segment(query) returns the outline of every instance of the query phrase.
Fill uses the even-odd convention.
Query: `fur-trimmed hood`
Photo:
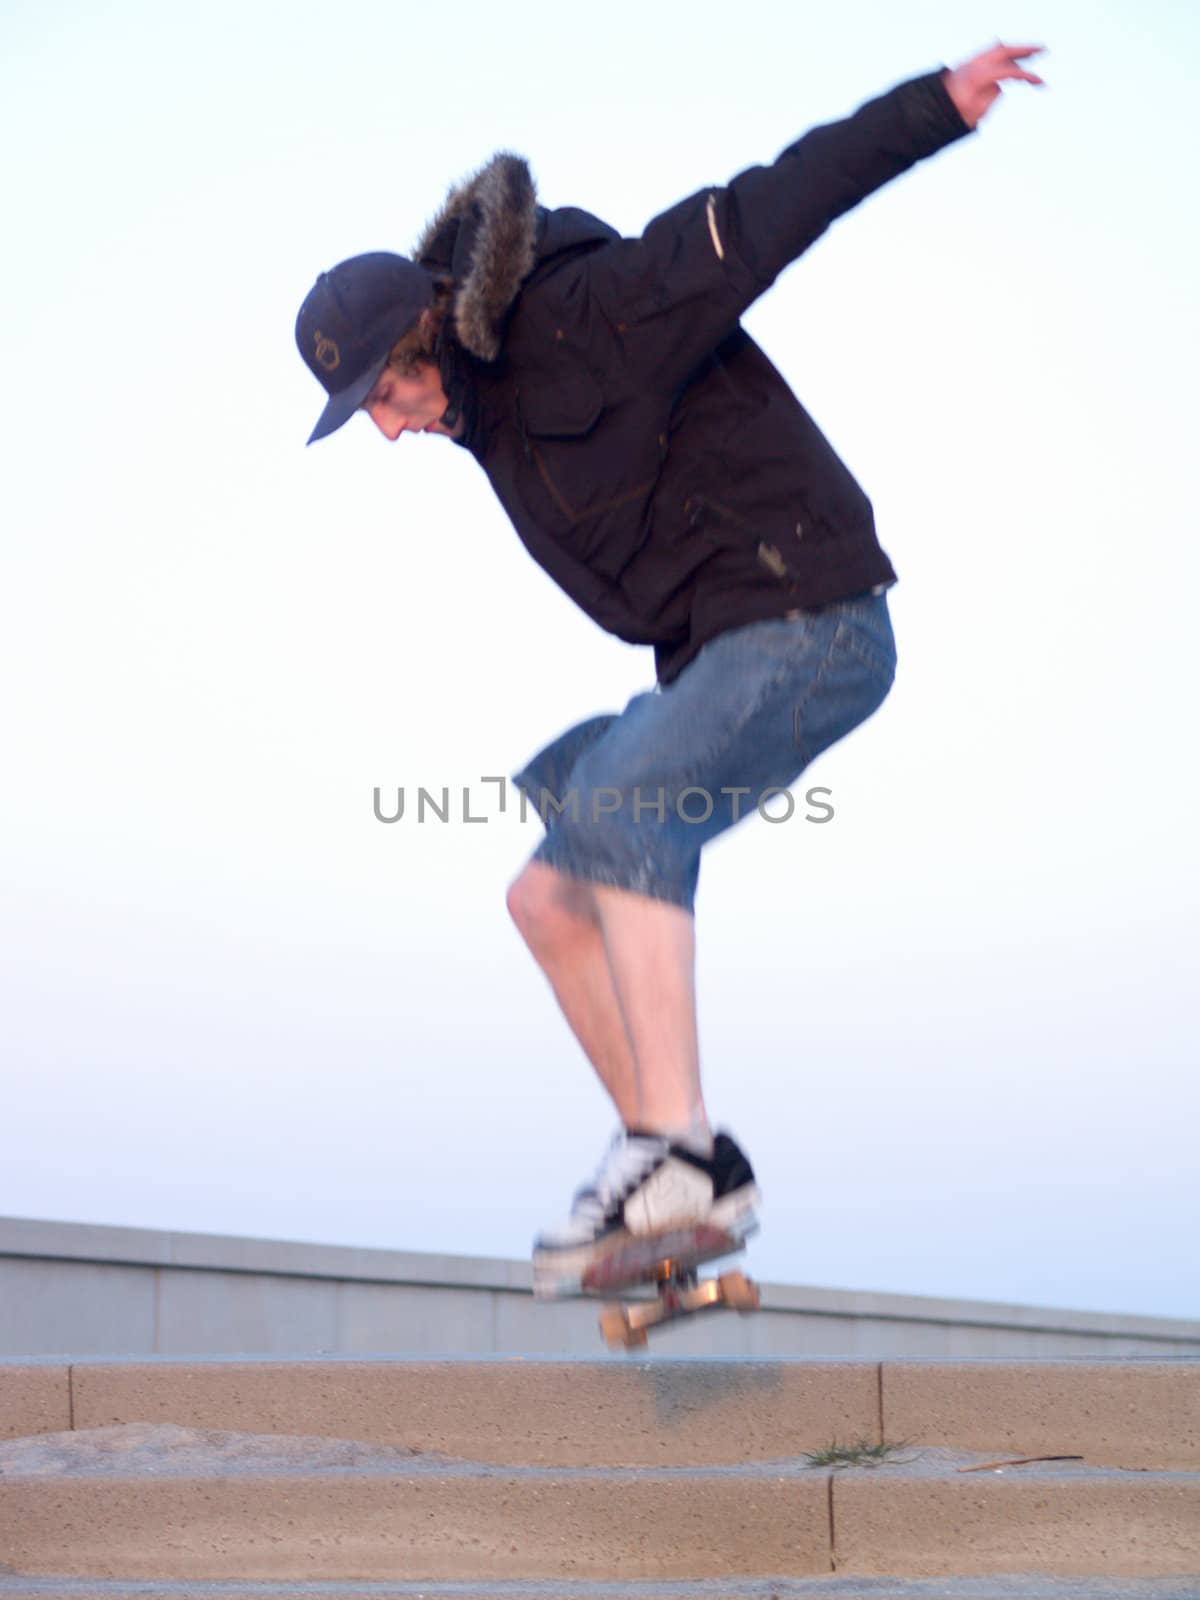
[[[453,305],[456,339],[468,353],[490,363],[500,352],[504,319],[536,261],[539,212],[535,185],[526,159],[502,150],[469,178],[451,187],[445,203],[425,229],[413,253],[416,260],[431,270],[453,276],[459,286]]]
[[[896,576],[877,539],[872,504],[830,442],[741,324],[743,313],[847,211],[916,163],[970,132],[945,88],[944,67],[868,101],[855,114],[804,134],[775,160],[678,200],[628,238],[576,206],[540,207],[526,161],[503,150],[451,191],[417,246],[417,258],[436,275],[453,280],[456,305],[435,353],[448,401],[443,425],[477,461],[528,552],[556,584],[602,627],[631,644],[654,645],[659,683],[673,683],[709,641],[730,630],[853,600],[863,716],[886,695],[893,660],[881,593]],[[417,536],[442,539],[448,559],[436,596],[449,602],[477,581],[466,544],[434,528]],[[447,648],[465,659],[477,644],[452,628]]]

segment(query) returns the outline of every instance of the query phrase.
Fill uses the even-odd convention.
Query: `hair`
[[[437,363],[437,349],[445,324],[450,313],[457,286],[453,279],[439,278],[435,280],[433,299],[414,324],[389,351],[387,365],[404,375],[413,375],[422,364]]]

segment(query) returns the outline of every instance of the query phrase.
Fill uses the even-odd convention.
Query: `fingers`
[[[1045,52],[1047,47],[1038,45],[1010,46],[998,42],[984,57],[992,63],[991,72],[994,79],[1009,78],[1045,86],[1041,77],[1024,69],[1018,64],[1021,60]]]
[[[1038,45],[1018,46],[1007,46],[998,41],[989,53],[999,53],[1014,60],[1045,52],[1047,47]]]

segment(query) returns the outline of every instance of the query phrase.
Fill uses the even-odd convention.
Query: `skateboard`
[[[581,1286],[584,1292],[607,1294],[651,1283],[657,1286],[656,1298],[607,1305],[599,1319],[601,1334],[611,1348],[646,1346],[650,1328],[705,1310],[727,1307],[745,1314],[760,1307],[759,1289],[740,1271],[726,1272],[715,1278],[699,1280],[698,1269],[703,1263],[744,1250],[745,1242],[712,1225],[694,1225],[632,1240],[586,1270]]]

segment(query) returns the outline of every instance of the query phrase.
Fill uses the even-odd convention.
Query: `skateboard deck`
[[[606,1307],[600,1318],[600,1330],[609,1347],[635,1348],[648,1343],[648,1329],[700,1311],[725,1307],[744,1313],[758,1308],[760,1299],[757,1287],[738,1270],[700,1281],[697,1270],[703,1263],[742,1251],[746,1243],[711,1225],[698,1225],[631,1240],[586,1271],[581,1286],[586,1293],[612,1293],[650,1283],[657,1285],[656,1299],[622,1302]]]

